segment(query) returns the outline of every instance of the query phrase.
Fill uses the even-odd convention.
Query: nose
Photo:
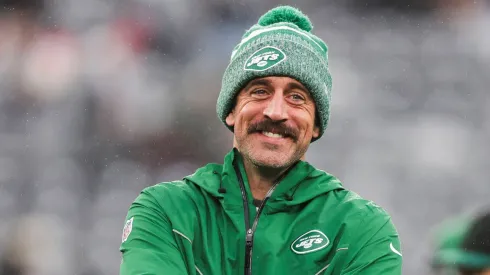
[[[281,92],[276,92],[270,99],[267,103],[267,105],[263,113],[265,116],[274,121],[283,121],[287,120],[287,104],[284,99]]]

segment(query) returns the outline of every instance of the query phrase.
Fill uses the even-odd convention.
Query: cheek
[[[245,127],[253,121],[259,120],[259,117],[262,112],[259,110],[261,110],[259,105],[258,107],[258,104],[253,104],[249,103],[249,104],[244,105],[240,110],[237,117],[237,124],[241,127]]]
[[[302,124],[300,124],[303,131],[308,134],[312,134],[315,124],[314,117],[312,116],[307,112],[303,112],[301,116],[299,117],[301,122],[300,123]]]

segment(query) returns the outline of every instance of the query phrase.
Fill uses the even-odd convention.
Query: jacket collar
[[[318,196],[333,190],[343,189],[339,180],[333,176],[321,170],[315,168],[307,162],[303,161],[299,161],[288,170],[272,194],[267,204],[274,208],[281,209],[301,204]],[[238,170],[242,177],[248,202],[252,203],[253,199],[248,180],[244,167],[242,157],[237,149],[233,149],[225,156],[223,165],[215,164],[209,164],[198,170],[192,175],[185,178],[197,185],[204,191],[221,200],[225,207],[238,208],[243,207],[242,195],[236,171]],[[225,189],[225,194],[219,191]]]
[[[253,201],[253,199],[247,175],[244,166],[242,157],[238,150],[235,148],[230,152],[229,152],[225,158],[222,173],[222,184],[225,189],[226,187],[227,192],[225,196],[239,203],[242,203],[241,197],[242,197],[238,179],[236,171],[240,171],[247,194],[248,201]],[[276,188],[270,198],[271,201],[280,198],[285,198],[291,201],[294,197],[294,193],[302,186],[300,186],[309,175],[316,170],[315,168],[308,163],[303,161],[298,161],[282,176]]]

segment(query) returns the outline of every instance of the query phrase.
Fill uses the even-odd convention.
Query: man
[[[310,143],[321,138],[328,124],[332,80],[328,69],[327,47],[323,41],[311,33],[312,26],[308,18],[297,9],[285,6],[272,9],[260,18],[258,23],[245,33],[242,40],[233,50],[230,63],[224,74],[217,106],[218,116],[234,134],[234,149],[224,158],[224,164],[209,164],[182,180],[161,184],[145,189],[130,207],[123,235],[121,250],[123,254],[120,275],[146,274],[400,274],[402,257],[398,235],[388,214],[378,206],[343,188],[339,180],[304,161],[304,156]]]
[[[473,220],[466,217],[455,219],[450,222],[444,223],[442,227],[438,232],[440,239],[438,240],[439,246],[434,256],[433,263],[433,267],[434,273],[443,275],[447,274],[474,275],[490,275],[490,212],[477,215]]]

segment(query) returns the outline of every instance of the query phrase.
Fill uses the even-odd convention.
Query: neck
[[[267,193],[276,182],[285,172],[289,168],[278,168],[260,167],[254,164],[249,160],[243,157],[243,162],[244,166],[247,176],[249,184],[253,197],[258,200],[263,200]]]

